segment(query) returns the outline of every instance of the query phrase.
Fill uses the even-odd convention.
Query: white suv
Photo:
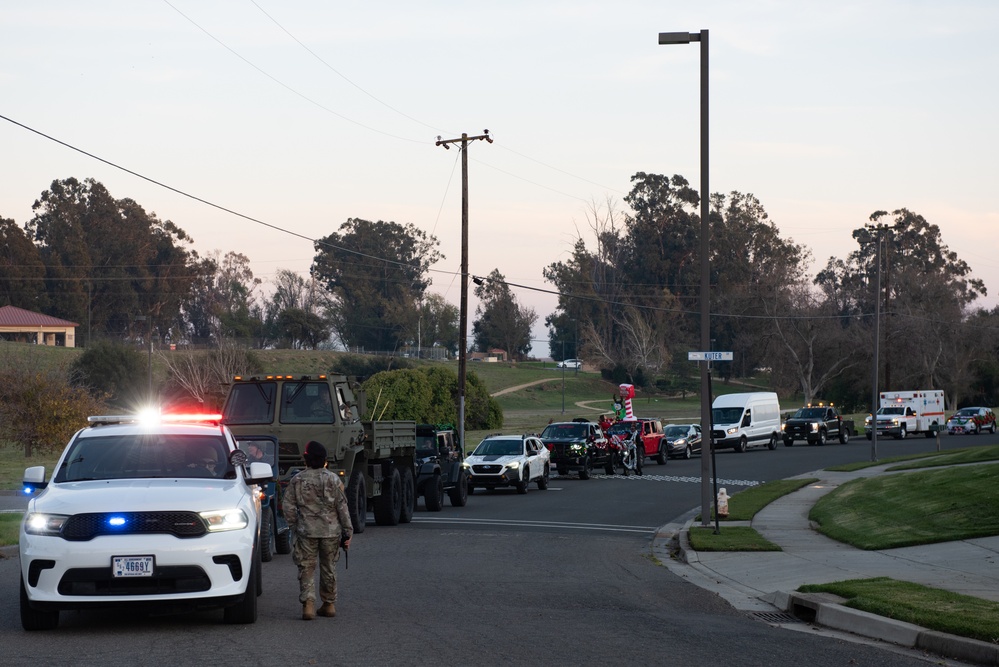
[[[222,607],[227,623],[252,623],[256,621],[260,579],[259,535],[260,495],[256,485],[272,478],[271,466],[265,463],[247,463],[246,454],[236,448],[232,435],[213,414],[209,423],[193,423],[193,417],[142,419],[135,417],[89,417],[90,425],[74,434],[59,460],[50,482],[46,484],[44,466],[25,469],[25,491],[32,494],[20,529],[19,548],[21,570],[20,611],[24,630],[50,630],[58,625],[60,610],[132,605],[173,609]]]
[[[550,453],[539,437],[531,435],[493,435],[485,438],[465,460],[464,465],[469,472],[468,493],[472,494],[475,488],[484,488],[491,491],[498,487],[514,486],[519,494],[527,493],[530,482],[536,482],[539,490],[547,490],[550,472]]]

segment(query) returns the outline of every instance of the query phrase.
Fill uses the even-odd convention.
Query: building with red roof
[[[0,339],[17,342],[34,343],[40,345],[75,347],[75,329],[80,324],[47,315],[30,311],[13,306],[8,305],[0,307]]]

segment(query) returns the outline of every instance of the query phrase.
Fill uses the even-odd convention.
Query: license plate
[[[113,577],[117,578],[122,577],[152,577],[154,568],[154,556],[124,556],[122,557],[112,557],[112,563]]]

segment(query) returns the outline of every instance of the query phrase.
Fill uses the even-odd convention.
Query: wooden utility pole
[[[468,266],[468,188],[467,149],[469,141],[482,140],[492,143],[488,130],[484,130],[484,134],[470,137],[464,132],[460,138],[444,140],[438,137],[435,145],[450,149],[450,144],[459,143],[462,156],[462,221],[461,244],[461,280],[459,333],[460,337],[459,352],[458,389],[458,437],[463,451],[467,450],[465,439],[465,402],[466,388],[468,281],[469,277]]]

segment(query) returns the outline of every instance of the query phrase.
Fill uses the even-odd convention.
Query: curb
[[[943,657],[985,665],[999,667],[999,645],[978,640],[931,630],[912,624],[850,608],[842,604],[846,600],[830,594],[777,591],[761,599],[805,622],[869,638],[926,651]],[[688,565],[698,564],[700,560],[696,551],[690,547],[688,532],[693,520],[687,521],[677,535],[679,558]]]

